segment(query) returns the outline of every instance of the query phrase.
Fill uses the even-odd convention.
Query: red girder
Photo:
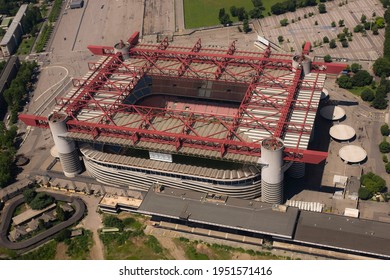
[[[297,69],[294,76],[293,82],[294,83],[290,86],[288,95],[286,99],[284,107],[282,110],[281,115],[279,119],[277,128],[274,134],[275,137],[281,138],[283,133],[285,132],[285,128],[287,124],[288,118],[291,112],[292,108],[291,106],[295,99],[296,94],[297,94],[300,81],[302,73],[302,69]]]
[[[170,46],[167,37],[159,44],[139,44],[137,32],[127,41],[131,44],[129,52],[131,64],[123,63],[119,54],[115,54],[112,47],[88,46],[94,54],[109,56],[103,63],[88,63],[89,69],[95,72],[88,80],[75,79],[74,84],[79,88],[73,96],[57,100],[61,112],[65,107],[65,112],[72,117],[67,123],[70,132],[75,131],[92,135],[96,138],[107,136],[129,139],[133,146],[141,141],[174,145],[178,152],[185,147],[213,150],[219,152],[222,158],[227,153],[243,154],[249,156],[260,156],[260,143],[241,138],[238,128],[257,129],[263,127],[269,131],[271,135],[279,137],[286,131],[296,131],[300,135],[310,133],[311,126],[306,125],[307,112],[317,110],[311,106],[311,101],[294,100],[299,83],[302,89],[317,90],[315,83],[299,81],[301,70],[297,70],[293,83],[282,77],[273,77],[266,69],[292,70],[291,55],[278,55],[272,56],[269,47],[264,53],[237,51],[233,42],[228,51],[220,49],[202,48],[200,39],[193,47],[180,47]],[[216,80],[248,84],[248,88],[235,116],[231,117],[182,111],[123,104],[123,100],[129,95],[137,83],[145,74],[161,77],[166,77]],[[285,150],[286,160],[317,163],[326,158],[326,153],[287,148]],[[304,124],[288,122],[291,107],[306,112]],[[47,119],[21,115],[21,119],[29,125],[48,127]],[[280,88],[286,90],[281,95],[288,91],[287,99],[276,94],[269,97],[255,87],[261,86],[272,89]],[[86,121],[77,120],[77,115],[83,108],[97,112],[95,117],[91,117]],[[119,117],[118,113],[122,113],[126,116],[136,115],[140,118],[127,119],[126,124],[117,125],[114,121]],[[218,123],[217,129],[205,132],[199,128],[212,122]],[[253,109],[269,110],[270,114],[261,116],[252,114]],[[280,116],[278,122],[267,118],[271,116]],[[164,126],[156,126],[159,120],[164,121]],[[113,73],[118,81],[111,81]],[[236,66],[235,72],[230,70]],[[167,120],[175,120],[168,124]],[[304,53],[308,52],[306,45]],[[320,64],[317,68],[322,69]]]

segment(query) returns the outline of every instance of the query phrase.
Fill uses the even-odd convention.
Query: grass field
[[[246,250],[242,248],[232,247],[224,245],[214,244],[209,244],[204,242],[196,241],[191,241],[185,238],[178,238],[174,240],[176,245],[184,250],[187,259],[192,260],[230,260],[238,258],[243,259],[266,260],[277,260],[290,259],[285,257],[273,255],[270,251],[260,251]]]
[[[26,55],[30,53],[31,49],[35,39],[35,37],[31,37],[27,39],[23,39],[17,51],[17,54],[20,55]]]
[[[186,29],[217,25],[220,24],[218,17],[219,11],[221,8],[225,8],[225,11],[230,14],[230,6],[245,7],[245,10],[248,12],[254,8],[253,4],[251,0],[184,0],[185,25]],[[262,15],[267,16],[271,6],[278,2],[282,2],[282,0],[263,0],[265,10]],[[238,21],[237,17],[233,17],[230,15],[231,20],[234,22]]]

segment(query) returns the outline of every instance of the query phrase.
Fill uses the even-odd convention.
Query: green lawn
[[[246,11],[253,9],[253,5],[251,0],[188,0],[184,0],[185,25],[186,29],[196,28],[200,27],[217,25],[220,24],[218,17],[220,8],[225,8],[225,11],[230,14],[230,7],[234,5],[234,6],[239,7],[245,7]],[[237,21],[237,17],[230,17],[234,22]]]
[[[351,89],[348,90],[353,94],[357,96],[360,96],[362,91],[366,88],[368,88],[372,90],[373,89],[369,86],[366,86],[362,87],[355,87]]]
[[[31,49],[35,39],[35,37],[31,37],[28,39],[23,39],[17,51],[17,54],[20,55],[26,55],[30,53]]]
[[[232,21],[234,22],[238,21],[237,17],[232,17],[230,14],[230,6],[245,7],[245,10],[248,12],[254,8],[253,4],[251,0],[184,0],[185,25],[186,29],[198,28],[199,27],[211,26],[220,24],[218,17],[219,11],[221,8],[225,8],[225,11],[229,14]],[[270,11],[271,6],[278,2],[282,2],[284,0],[263,0],[265,10],[262,15],[267,16]]]

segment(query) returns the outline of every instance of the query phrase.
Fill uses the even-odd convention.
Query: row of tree
[[[337,83],[341,88],[350,89],[354,87],[361,87],[366,85],[370,85],[373,79],[373,77],[365,70],[359,70],[351,77],[348,75],[344,75],[340,76],[337,80]]]
[[[283,13],[289,12],[293,12],[298,8],[310,6],[316,6],[318,1],[314,0],[285,0],[287,1],[277,3],[271,6],[271,12],[276,15],[285,14]],[[327,2],[325,1],[319,1],[322,2]]]
[[[22,64],[14,80],[12,80],[10,87],[4,91],[4,98],[8,106],[9,111],[11,116],[10,121],[12,123],[16,123],[18,113],[22,108],[28,98],[27,94],[29,90],[30,90],[32,86],[31,79],[34,69],[37,67],[37,63],[35,62],[26,62]]]
[[[381,75],[390,76],[390,26],[389,28],[390,20],[390,8],[387,8],[384,14],[384,20],[386,23],[385,33],[384,50],[384,55],[376,60],[373,66],[374,73],[378,76],[383,76]]]
[[[252,0],[252,1],[254,8],[248,12],[245,9],[245,7],[241,7],[231,6],[229,10],[231,14],[229,15],[226,11],[224,7],[219,10],[219,19],[220,23],[224,25],[228,25],[232,24],[232,20],[231,20],[230,16],[231,15],[233,17],[237,17],[238,21],[244,21],[249,19],[249,17],[253,19],[256,18],[261,18],[263,17],[262,13],[265,9],[261,0]],[[245,25],[244,27],[244,31],[247,32],[245,29]]]
[[[7,129],[4,123],[0,121],[0,188],[4,188],[6,186],[12,181],[14,168],[15,167],[14,162],[16,151],[14,144],[14,140],[17,134],[17,127],[13,126],[9,129]]]

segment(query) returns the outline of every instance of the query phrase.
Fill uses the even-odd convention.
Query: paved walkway
[[[184,5],[183,0],[174,0],[175,2],[175,25],[176,31],[180,32],[184,30],[185,28],[185,24],[184,9]]]

